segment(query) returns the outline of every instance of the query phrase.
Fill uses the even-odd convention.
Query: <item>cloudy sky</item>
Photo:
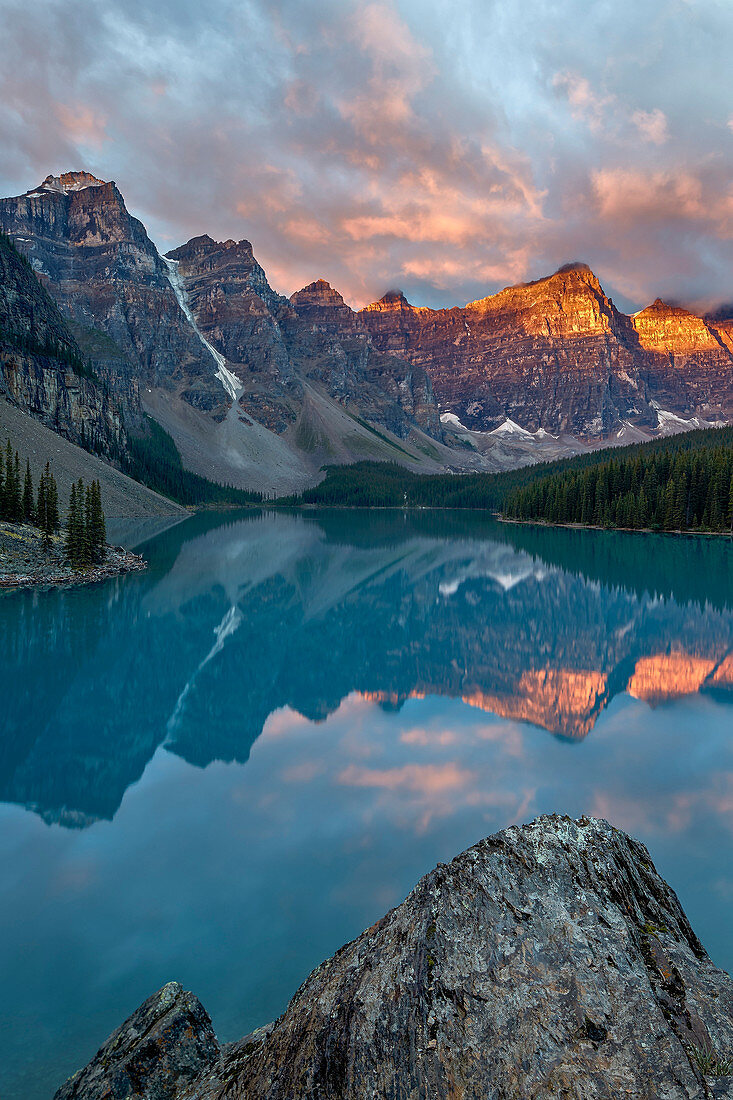
[[[318,277],[326,278],[357,306],[399,286],[417,304],[460,304],[580,258],[591,264],[620,307],[637,309],[658,295],[689,303],[733,299],[733,2],[724,0],[411,0],[97,0],[0,0],[4,60],[0,73],[0,194],[21,194],[49,173],[84,167],[116,184],[163,251],[197,234],[250,239],[275,288],[287,294]]]

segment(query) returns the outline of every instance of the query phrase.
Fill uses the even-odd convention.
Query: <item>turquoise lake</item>
[[[463,513],[335,512],[252,512],[195,516],[136,547],[149,561],[148,571],[94,587],[0,595],[0,898],[0,1096],[5,1100],[46,1100],[143,998],[173,978],[200,996],[224,1042],[278,1016],[309,970],[400,901],[424,873],[495,830],[550,812],[602,816],[641,839],[678,895],[698,935],[719,967],[733,968],[733,548],[732,541],[518,527]],[[130,524],[115,537],[138,544]]]

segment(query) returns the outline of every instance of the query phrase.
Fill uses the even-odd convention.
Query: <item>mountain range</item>
[[[144,432],[147,414],[171,434],[189,470],[238,486],[276,493],[313,484],[322,465],[366,458],[393,460],[420,471],[498,469],[733,419],[733,309],[704,317],[659,300],[631,317],[618,310],[586,264],[570,263],[546,278],[512,287],[463,307],[437,310],[411,305],[399,290],[356,312],[321,278],[286,299],[272,288],[249,242],[198,237],[161,256],[142,223],[130,214],[116,185],[80,171],[49,177],[24,195],[0,200],[0,227],[28,264],[6,247],[0,255],[0,393],[71,440],[109,457],[125,449],[127,434]]]

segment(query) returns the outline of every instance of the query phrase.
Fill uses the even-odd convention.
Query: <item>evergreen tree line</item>
[[[642,452],[633,457],[616,457],[592,468],[553,475],[516,491],[505,500],[503,511],[508,518],[609,527],[666,531],[733,531],[733,445],[694,449],[687,447],[648,453]]]
[[[351,465],[326,467],[326,477],[320,484],[297,495],[279,498],[276,503],[286,505],[310,504],[333,507],[419,507],[503,510],[506,502],[525,487],[532,487],[554,476],[575,475],[601,467],[609,462],[609,450],[600,450],[552,462],[544,462],[501,473],[450,474],[438,475],[417,474],[396,463],[362,461]],[[701,453],[718,448],[733,449],[733,427],[702,429],[680,435],[628,446],[612,453],[623,455],[622,461],[632,462],[639,458],[646,462],[653,456],[674,455],[681,453]]]
[[[75,373],[93,379],[97,379],[94,371],[72,347],[66,343],[51,336],[42,341],[31,333],[17,332],[0,324],[0,344],[4,344],[16,350],[34,354],[42,355],[68,365]]]
[[[60,525],[57,484],[47,462],[39,480],[37,492],[35,495],[29,461],[26,460],[24,476],[21,475],[21,464],[18,451],[13,449],[9,438],[4,453],[0,450],[0,519],[13,523],[29,523],[40,528],[47,542]]]
[[[65,548],[68,559],[74,569],[83,569],[104,561],[106,549],[106,527],[101,501],[101,491],[99,481],[93,480],[86,488],[81,477],[71,488],[66,528]]]
[[[30,463],[26,460],[24,476],[19,454],[8,438],[5,449],[0,451],[0,519],[12,523],[28,523],[39,528],[43,534],[46,545],[50,545],[51,536],[60,528],[59,502],[57,484],[48,461],[41,474],[36,493],[34,489]],[[65,532],[65,550],[72,568],[81,569],[103,562],[106,549],[106,528],[99,481],[94,480],[86,487],[81,477],[71,488]]]

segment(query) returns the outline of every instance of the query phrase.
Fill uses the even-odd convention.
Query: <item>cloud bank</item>
[[[22,193],[50,173],[83,167],[116,183],[163,250],[198,234],[250,239],[275,288],[287,294],[321,276],[359,306],[397,284],[418,304],[460,304],[517,281],[539,277],[574,257],[590,263],[621,306],[638,308],[658,295],[695,304],[733,298],[733,139],[728,44],[733,38],[733,6],[723,0],[619,0],[614,6],[578,0],[468,0],[458,8],[444,0],[212,0],[206,7],[190,0],[35,0],[0,0],[5,49],[0,81],[0,188],[3,194]]]

